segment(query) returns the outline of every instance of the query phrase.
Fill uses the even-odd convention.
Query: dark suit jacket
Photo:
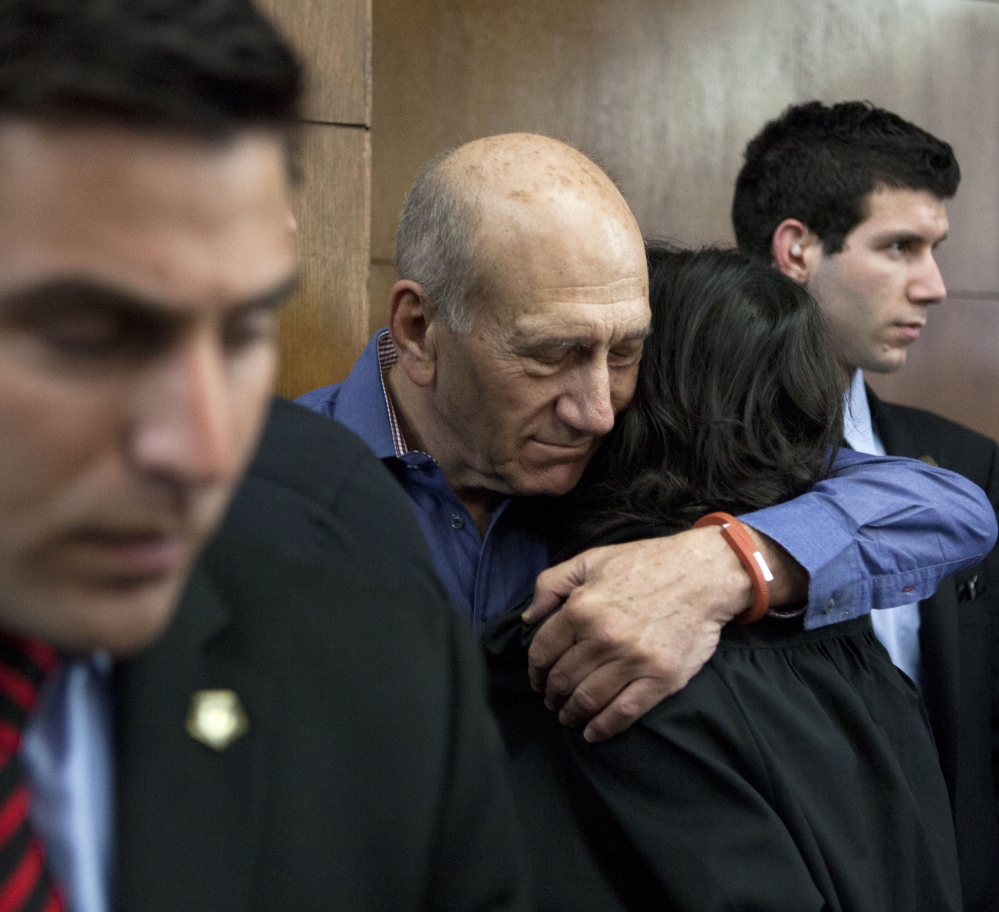
[[[945,579],[934,596],[920,603],[920,643],[923,660],[925,699],[953,808],[966,910],[999,912],[999,670],[999,550],[994,549],[981,564]],[[883,402],[868,390],[873,422],[889,454],[918,458],[928,456],[942,467],[958,472],[984,489],[994,508],[999,508],[999,448],[996,443],[953,422],[927,412]]]
[[[406,498],[372,454],[342,426],[277,399],[258,455],[219,533],[197,566],[179,612],[163,638],[117,673],[117,910],[187,912],[241,910],[465,910],[526,908],[499,738],[486,708],[480,661],[461,622],[448,605]],[[223,688],[236,690],[250,720],[249,732],[218,753],[186,734],[185,721],[194,691]]]

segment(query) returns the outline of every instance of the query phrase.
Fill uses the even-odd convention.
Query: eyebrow
[[[54,280],[15,291],[0,299],[0,303],[9,318],[30,318],[32,310],[44,304],[44,314],[50,315],[61,310],[70,311],[83,307],[122,313],[155,323],[170,324],[184,321],[188,314],[174,312],[172,306],[136,295],[117,287],[85,279],[68,278]],[[297,273],[261,295],[237,303],[227,310],[233,316],[260,310],[275,310],[281,307],[299,286],[299,277]]]
[[[625,335],[620,341],[643,341],[651,335],[652,330],[651,325],[647,325],[640,330],[636,330]]]
[[[526,349],[553,346],[569,348],[574,347],[588,348],[594,346],[594,339],[590,336],[570,336],[544,337],[531,339],[527,338],[523,339],[518,343],[518,347]],[[635,330],[614,341],[612,345],[635,341],[644,341],[651,333],[651,327],[647,326],[640,330]]]
[[[927,236],[923,233],[906,230],[897,230],[899,231],[888,230],[876,236],[876,243],[880,244],[891,243],[908,243],[912,242],[923,243],[929,242]],[[948,235],[945,233],[939,238],[932,242],[931,246],[935,247],[947,239]]]

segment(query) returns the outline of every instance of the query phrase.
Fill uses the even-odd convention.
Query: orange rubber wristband
[[[773,576],[762,554],[745,528],[736,518],[727,513],[715,512],[706,515],[693,524],[693,529],[716,524],[721,527],[721,534],[733,550],[750,576],[754,592],[754,601],[752,605],[733,619],[740,624],[749,624],[763,617],[769,608],[769,594],[768,579],[772,580]]]

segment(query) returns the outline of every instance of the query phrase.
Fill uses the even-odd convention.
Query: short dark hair
[[[291,132],[298,115],[302,88],[302,70],[291,49],[249,0],[0,0],[0,117],[62,121],[104,121],[143,128],[175,130],[208,138],[225,138],[245,128],[262,127]]]
[[[736,514],[773,505],[804,493],[827,472],[830,459],[842,437],[842,394],[818,305],[805,288],[764,263],[734,250],[708,249],[690,252],[652,243],[646,248],[650,275],[651,334],[646,341],[635,396],[588,467],[578,488],[567,499],[566,539],[554,543],[566,550],[579,550],[588,539],[630,522],[684,529],[707,512],[719,510]]]
[[[875,190],[892,188],[925,190],[944,201],[956,194],[961,172],[950,145],[890,112],[858,100],[828,106],[816,101],[788,107],[778,118],[766,124],[745,150],[745,162],[737,178],[732,208],[732,219],[738,245],[745,252],[772,261],[772,237],[779,224],[788,217],[800,220],[821,239],[826,255],[840,252],[846,235],[866,217],[865,204],[868,194]]]

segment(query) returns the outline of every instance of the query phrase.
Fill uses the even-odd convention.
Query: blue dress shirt
[[[895,665],[906,673],[918,686],[922,687],[922,664],[919,636],[921,620],[918,601],[875,612],[872,616],[872,625],[878,638],[886,648]],[[844,436],[848,444],[855,450],[862,453],[885,455],[886,451],[873,423],[862,370],[858,369],[850,386],[844,394]]]
[[[996,540],[996,518],[982,490],[962,477],[912,460],[842,450],[834,463],[834,475],[793,501],[743,516],[742,520],[782,545],[806,570],[811,578],[804,626],[811,628],[856,617],[874,608],[890,607],[930,596],[944,576],[980,560]],[[394,427],[394,416],[382,378],[385,350],[391,346],[384,329],[373,338],[345,381],[300,396],[298,402],[345,425],[369,445],[402,483],[434,557],[436,568],[458,609],[476,629],[532,590],[536,575],[549,564],[545,544],[509,520],[511,501],[502,502],[494,513],[486,535],[482,538],[430,455],[406,452]],[[379,339],[384,357],[379,362]]]

